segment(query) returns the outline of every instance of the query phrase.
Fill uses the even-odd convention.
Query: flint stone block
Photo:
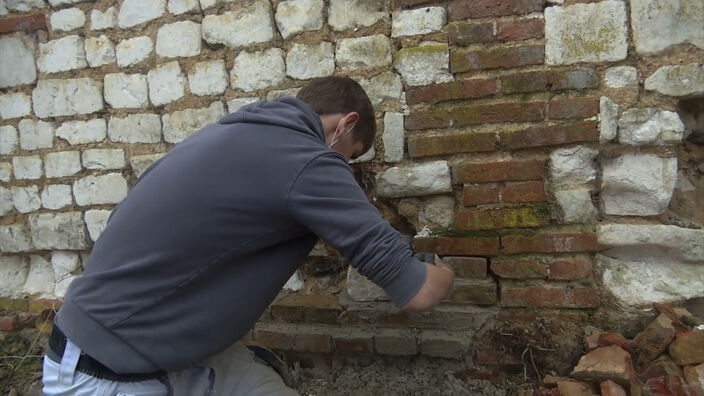
[[[63,249],[64,250],[82,250],[88,248],[85,237],[84,226],[81,212],[64,212],[62,213],[51,213],[29,214],[29,222],[31,231],[32,241],[36,249],[41,250]]]
[[[119,67],[125,67],[137,64],[149,58],[154,48],[152,40],[146,36],[141,36],[121,41],[116,47],[116,53],[117,63]]]
[[[29,213],[41,208],[41,200],[39,194],[38,188],[35,184],[30,186],[22,187],[12,187],[12,203],[19,213]]]
[[[224,60],[215,60],[213,61],[205,61],[196,63],[188,74],[189,88],[192,93],[198,95],[218,95],[224,93],[228,85],[228,74],[226,69]]]
[[[271,48],[266,50],[250,53],[242,51],[235,59],[233,68],[230,74],[230,81],[233,88],[240,89],[244,91],[254,91],[274,86],[282,82],[285,76],[285,67],[283,55],[283,51],[278,48]]]
[[[400,76],[392,72],[383,72],[368,79],[361,79],[359,82],[368,95],[372,104],[376,106],[385,100],[400,100],[403,89]]]
[[[382,0],[331,0],[329,4],[328,15],[328,23],[334,30],[339,31],[373,25],[380,21],[388,21],[389,17],[389,2]]]
[[[186,82],[186,77],[182,72],[178,62],[174,61],[159,66],[155,69],[149,71],[147,77],[149,84],[149,97],[153,105],[158,106],[170,103],[184,96],[184,90]]]
[[[125,166],[125,154],[123,149],[87,149],[82,154],[82,165],[87,169],[107,170],[116,169],[123,169]]]
[[[388,197],[392,198],[429,195],[448,192],[452,191],[450,171],[449,167],[446,161],[434,161],[429,162],[391,168],[377,175],[377,192],[380,197]]]
[[[53,73],[84,68],[88,66],[84,46],[84,38],[76,35],[62,37],[45,43],[39,43],[39,57],[37,61],[37,66],[40,72],[49,73]]]
[[[619,107],[618,103],[607,97],[600,97],[600,142],[603,143],[616,139],[618,127],[618,117]]]
[[[231,100],[227,102],[228,110],[229,113],[233,113],[240,109],[240,108],[249,104],[258,102],[260,98],[254,97],[249,97],[247,98],[236,98]]]
[[[391,42],[389,38],[383,35],[376,35],[363,37],[342,39],[338,44],[336,58],[338,65],[344,70],[350,70],[372,68],[389,66],[392,62],[391,47]]]
[[[583,185],[595,181],[597,173],[594,164],[594,160],[599,151],[583,146],[554,150],[550,156],[550,169],[552,181],[555,186]]]
[[[142,173],[148,169],[152,164],[156,162],[163,157],[166,153],[156,153],[158,154],[141,155],[137,156],[133,156],[130,160],[130,165],[134,172],[137,177],[140,177]]]
[[[166,5],[166,0],[124,0],[121,5],[118,16],[118,24],[120,28],[128,28],[159,18],[164,14]]]
[[[0,58],[0,88],[10,87],[27,84],[32,84],[36,80],[37,74],[35,65],[34,54],[35,47],[33,39],[28,36],[22,35],[0,36],[0,53],[4,54]]]
[[[660,67],[655,73],[646,79],[645,84],[645,89],[657,92],[661,94],[676,97],[683,97],[704,95],[704,64],[685,64],[687,65],[664,66]]]
[[[72,204],[72,195],[70,185],[56,184],[54,185],[49,185],[45,186],[41,194],[41,202],[43,207],[48,209],[55,210],[68,206]]]
[[[52,13],[50,17],[50,23],[52,30],[63,31],[70,31],[84,26],[86,19],[85,14],[80,8],[67,8]]]
[[[112,108],[139,108],[148,106],[148,91],[147,76],[140,74],[111,73],[104,76],[105,100]]]
[[[108,134],[111,141],[123,143],[157,143],[161,141],[161,121],[159,116],[155,114],[135,114],[120,118],[113,117],[108,121]]]
[[[190,21],[182,21],[164,25],[158,30],[156,42],[156,51],[159,56],[166,57],[188,57],[200,54],[201,50],[201,24]]]
[[[75,175],[76,173],[80,172],[81,168],[80,155],[79,151],[67,151],[61,152],[47,153],[44,158],[45,173],[47,178],[56,177],[63,177]]]
[[[273,40],[274,36],[274,30],[271,5],[268,0],[254,0],[251,5],[242,8],[235,11],[229,11],[219,15],[206,15],[202,21],[202,35],[204,40],[211,44],[224,44],[231,48],[236,48],[256,43],[261,43]]]
[[[384,145],[384,156],[385,162],[398,162],[403,159],[404,151],[404,117],[402,113],[397,113],[387,112],[384,116],[384,128],[382,138]]]
[[[37,255],[32,255],[30,258],[30,267],[25,284],[23,289],[25,293],[31,296],[42,297],[49,297],[53,296],[55,281],[54,273],[50,263],[42,257]]]
[[[675,144],[681,142],[684,133],[685,127],[678,114],[675,112],[652,108],[632,108],[624,112],[618,122],[618,131],[619,143],[636,145],[651,144],[660,145]]]
[[[42,159],[38,156],[14,156],[12,159],[12,165],[14,172],[15,179],[39,179],[42,175]]]
[[[222,102],[214,102],[208,108],[198,109],[187,109],[162,116],[164,140],[171,143],[178,143],[207,125],[216,121],[226,114]]]
[[[8,253],[14,253],[25,252],[33,250],[33,246],[28,227],[23,224],[13,224],[9,225],[0,225],[0,251]],[[1,259],[4,256],[0,256]]]
[[[92,113],[104,109],[102,94],[102,83],[89,78],[63,79],[46,79],[38,81],[36,87],[32,93],[32,98],[35,116],[42,118]]]
[[[5,297],[18,297],[22,294],[22,290],[27,278],[29,267],[26,257],[16,256],[0,256],[0,278],[4,281],[0,283],[0,296]]]
[[[605,81],[607,86],[611,88],[622,88],[627,86],[636,85],[638,77],[638,73],[636,68],[632,66],[616,66],[607,69],[605,75]]]
[[[95,176],[91,175],[77,180],[73,185],[73,191],[77,204],[81,206],[100,204],[117,204],[125,197],[128,191],[128,187],[127,182],[120,173],[110,173],[105,175]]]
[[[275,18],[277,26],[283,38],[287,39],[300,33],[307,31],[312,31],[321,29],[323,25],[323,14],[324,2],[321,0],[287,0],[278,4],[276,11]]]
[[[173,15],[179,15],[187,13],[200,13],[201,10],[200,5],[198,0],[169,0],[167,6],[167,10]]]
[[[10,125],[5,126],[0,126],[0,154],[5,155],[14,153],[17,149],[19,140],[18,139],[18,132],[16,128]]]
[[[95,242],[99,237],[104,230],[106,226],[109,217],[111,213],[111,210],[89,210],[85,212],[85,221],[91,240]]]
[[[115,27],[117,23],[117,11],[115,7],[110,7],[104,11],[97,10],[95,9],[91,11],[91,30],[103,30]]]
[[[105,139],[107,129],[105,119],[100,118],[86,121],[65,121],[60,127],[56,129],[55,135],[67,141],[72,145],[100,142]]]
[[[630,0],[631,22],[636,50],[639,54],[654,54],[659,53],[674,45],[685,43],[690,43],[704,50],[704,9],[700,0],[682,0],[678,1],[662,0]]]
[[[446,12],[444,7],[424,7],[418,9],[403,11],[397,11],[392,14],[392,21],[391,36],[396,37],[418,35],[426,34],[441,30],[446,23]]]
[[[310,45],[304,44],[294,44],[287,54],[286,61],[287,74],[291,77],[297,79],[306,80],[311,78],[328,76],[334,74],[335,64],[335,60],[333,44],[328,42],[321,42],[323,43]]]
[[[21,117],[31,114],[31,100],[28,95],[21,93],[8,93],[6,94],[0,95],[0,119],[9,119]]]
[[[97,67],[115,62],[116,60],[115,47],[111,40],[105,35],[100,35],[102,36],[87,38],[85,41],[85,49],[87,61],[90,67]]]
[[[394,57],[394,67],[403,77],[408,85],[416,86],[447,82],[452,81],[453,78],[449,71],[449,51],[447,43],[431,43],[422,44],[418,47],[404,48],[397,52]]]
[[[23,119],[18,123],[20,147],[25,150],[33,150],[45,148],[51,148],[53,144],[53,140],[55,129],[56,129],[54,123],[34,120],[30,119]]]

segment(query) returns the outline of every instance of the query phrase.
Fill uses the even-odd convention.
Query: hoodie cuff
[[[399,271],[398,276],[390,283],[383,288],[388,295],[396,306],[401,307],[417,294],[425,282],[427,275],[427,270],[425,264],[417,259],[411,256],[403,264],[403,269]]]

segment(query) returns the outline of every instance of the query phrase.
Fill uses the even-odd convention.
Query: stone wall
[[[704,179],[704,102],[704,12],[700,0],[601,0],[444,0],[257,0],[253,1],[195,0],[0,0],[0,298],[4,331],[31,325],[60,300],[106,223],[111,210],[150,164],[199,128],[250,102],[294,94],[310,78],[335,74],[351,75],[365,87],[375,105],[380,132],[373,149],[352,165],[362,186],[389,221],[413,239],[416,250],[436,252],[456,269],[457,281],[449,300],[431,313],[413,315],[396,311],[379,289],[346,265],[333,249],[321,243],[249,336],[275,348],[296,353],[341,354],[423,355],[467,360],[480,365],[520,365],[524,349],[573,330],[570,324],[603,321],[605,328],[623,326],[622,314],[655,302],[704,298]],[[551,355],[571,359],[580,352],[565,350]],[[539,363],[550,364],[550,356],[537,356]],[[524,337],[508,331],[518,324]]]

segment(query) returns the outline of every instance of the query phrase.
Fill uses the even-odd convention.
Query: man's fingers
[[[436,254],[434,256],[435,265],[439,267],[447,269],[453,272],[454,274],[454,271],[451,266],[447,264]]]

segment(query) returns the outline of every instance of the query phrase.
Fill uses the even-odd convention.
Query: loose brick
[[[553,100],[549,103],[548,112],[549,119],[559,119],[582,118],[592,117],[599,113],[599,108],[600,98],[572,98],[570,99],[561,99]]]
[[[442,258],[442,261],[453,269],[457,278],[469,278],[474,279],[481,278],[485,278],[487,274],[487,258],[475,257],[447,256]]]
[[[532,286],[515,286],[511,284],[502,283],[501,288],[501,305],[505,307],[533,307],[556,308],[593,308],[598,306],[599,300],[599,294],[596,288],[577,287],[573,288],[567,287],[553,286],[548,284]]]
[[[476,0],[472,1],[462,0],[451,0],[448,4],[448,15],[450,20],[455,20],[496,16],[517,15],[543,11],[544,0]]]
[[[482,183],[480,184],[464,185],[463,196],[463,204],[466,206],[472,206],[484,204],[497,203],[501,201],[500,188],[497,183]]]
[[[515,279],[547,278],[548,274],[548,268],[546,265],[536,258],[493,258],[490,267],[492,272],[502,278]]]
[[[553,260],[548,263],[549,269],[549,279],[554,280],[573,280],[586,278],[590,276],[593,269],[593,265],[591,259],[587,257],[582,258],[575,258],[557,259]]]
[[[411,136],[407,139],[408,145],[408,152],[411,157],[420,157],[447,154],[469,152],[490,152],[495,151],[498,144],[498,137],[493,133],[473,133],[455,133],[439,135]]]
[[[512,41],[525,40],[535,38],[542,38],[544,35],[544,20],[539,18],[529,18],[531,19],[513,20],[498,20],[496,28],[497,28],[496,37],[498,41]]]
[[[480,43],[488,43],[494,41],[494,23],[477,23],[465,22],[463,21],[449,24],[447,29],[449,42],[452,45],[464,45]]]
[[[438,84],[434,84],[426,86],[412,86],[407,89],[407,100],[408,104],[416,104],[424,102],[435,103],[452,100],[478,98],[493,95],[497,93],[497,84],[495,79],[470,79]]]
[[[383,355],[402,356],[410,356],[418,354],[418,348],[416,338],[412,333],[405,329],[397,330],[386,329],[378,331],[374,338],[374,345],[376,352]]]
[[[423,251],[434,252],[440,255],[498,255],[499,251],[499,237],[427,237],[425,238],[418,238],[414,239],[414,249],[417,251]]]
[[[544,183],[541,181],[529,181],[525,182],[507,182],[501,189],[501,202],[514,203],[542,202],[547,200],[544,189]]]
[[[461,230],[483,230],[509,228],[530,227],[537,227],[549,224],[549,212],[541,207],[524,207],[520,208],[502,208],[480,209],[463,210],[457,213],[457,228]]]
[[[502,76],[502,93],[507,94],[550,91],[569,90],[580,90],[598,87],[599,81],[598,74],[592,69],[577,69],[573,70],[553,71],[539,71],[523,72]]]
[[[373,336],[370,334],[355,334],[351,335],[333,335],[333,341],[335,352],[343,354],[369,354],[373,353]]]
[[[545,165],[544,160],[511,160],[506,161],[479,163],[462,163],[458,164],[452,169],[455,177],[455,182],[460,183],[505,181],[534,180],[542,180],[542,176]]]
[[[512,150],[536,147],[551,146],[581,142],[599,142],[599,133],[598,122],[583,122],[581,123],[535,127],[514,131],[502,131],[500,136],[501,146],[506,149]]]
[[[481,305],[493,305],[497,303],[497,285],[493,279],[456,279],[453,288],[448,296],[447,301],[454,303],[459,303]]]
[[[335,324],[338,322],[337,318],[343,309],[339,305],[337,295],[291,294],[276,302],[271,307],[271,312],[274,319],[288,322],[301,323],[318,323]]]
[[[406,119],[405,126],[407,130],[415,130],[435,128],[445,128],[490,123],[542,121],[544,117],[543,112],[544,104],[535,102],[526,103],[505,103],[472,105],[412,112]]]
[[[459,359],[463,357],[467,349],[467,342],[460,336],[454,333],[450,333],[445,331],[431,330],[426,330],[421,333],[419,341],[419,347],[421,353],[428,356],[455,359]]]
[[[330,335],[322,334],[316,334],[306,333],[305,330],[302,332],[294,335],[293,350],[299,352],[326,353],[330,353],[332,350],[332,340]]]
[[[545,55],[543,46],[523,46],[521,47],[510,47],[475,50],[460,49],[452,51],[450,55],[450,68],[453,73],[457,73],[475,70],[517,67],[531,65],[543,64]]]
[[[596,250],[598,245],[596,235],[583,233],[546,233],[548,234],[524,235],[505,235],[501,237],[502,254],[535,253],[588,252]]]
[[[15,17],[4,18],[0,19],[0,34],[23,31],[28,32],[39,30],[47,30],[46,19],[43,14],[35,14],[31,15],[27,15]]]

